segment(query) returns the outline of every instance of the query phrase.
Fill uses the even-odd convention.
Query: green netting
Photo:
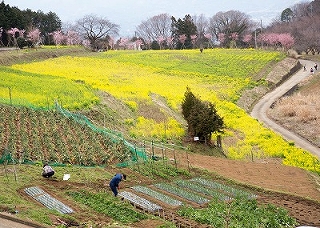
[[[0,164],[6,164],[15,163],[15,161],[12,156],[10,152],[7,150],[6,149],[0,159]]]
[[[119,143],[121,142],[128,148],[132,155],[131,161],[124,162],[117,165],[117,166],[121,167],[125,167],[132,163],[132,162],[136,162],[139,160],[147,161],[147,157],[148,158],[144,149],[137,149],[133,144],[129,142],[118,132],[116,132],[106,128],[100,128],[96,126],[85,116],[81,114],[77,113],[73,113],[69,111],[64,109],[56,102],[55,107],[56,105],[56,110],[68,118],[71,118],[78,123],[85,125],[86,125],[94,131],[104,135],[109,138],[115,143]]]
[[[83,125],[87,125],[90,129],[111,139],[112,142],[117,143],[122,143],[128,148],[131,153],[131,159],[132,160],[117,164],[118,167],[126,167],[135,163],[142,160],[146,161],[148,158],[144,148],[137,149],[133,144],[129,142],[123,137],[121,133],[105,128],[100,128],[96,126],[85,116],[81,114],[77,113],[73,113],[69,111],[64,109],[56,102],[55,105],[56,110],[67,118],[71,118],[78,123]],[[28,164],[34,164],[38,162],[31,161],[25,158],[21,158],[18,160],[13,157],[11,151],[5,148],[0,160],[0,164],[15,164],[19,163]],[[42,108],[28,107],[37,110],[45,110]],[[54,166],[62,166],[65,164],[51,164]]]

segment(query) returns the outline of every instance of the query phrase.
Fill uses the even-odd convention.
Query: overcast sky
[[[120,25],[120,36],[133,36],[136,27],[143,21],[162,13],[167,13],[177,19],[182,18],[187,14],[194,15],[199,15],[204,14],[208,19],[220,11],[225,12],[231,10],[237,10],[246,13],[255,21],[262,22],[263,26],[267,25],[285,9],[292,6],[297,3],[301,2],[301,0],[112,0],[114,1],[106,0],[4,0],[5,4],[18,7],[21,10],[30,9],[34,11],[40,10],[45,13],[52,12],[56,13],[63,23],[72,23],[86,15],[90,14],[94,14],[100,17],[104,17],[114,23]]]

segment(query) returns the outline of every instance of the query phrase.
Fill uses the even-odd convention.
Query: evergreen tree
[[[21,10],[16,7],[12,7],[7,4],[5,4],[3,0],[0,4],[0,28],[3,29],[0,43],[7,45],[8,43],[8,38],[6,32],[12,28],[17,28],[21,30],[25,30],[27,34],[30,30],[38,28],[40,30],[46,44],[48,44],[48,37],[51,32],[61,29],[61,21],[58,16],[54,12],[50,12],[46,14],[41,11],[34,12],[29,9],[25,10]]]
[[[212,103],[208,102],[201,101],[200,99],[196,98],[189,88],[187,88],[182,105],[182,113],[188,124],[188,133],[190,137],[199,137],[199,140],[206,143],[210,143],[211,139],[212,133],[217,132],[221,132],[224,126],[223,118],[218,115],[214,105]]]
[[[196,35],[197,33],[197,28],[193,21],[191,16],[188,14],[182,19],[179,18],[177,21],[174,17],[171,18],[172,24],[171,23],[172,31],[172,36],[174,37],[175,43],[177,49],[181,49],[183,48],[190,49],[193,47],[191,37],[191,35]],[[178,38],[183,35],[187,36],[186,37],[186,39],[184,42],[180,42],[182,41]]]
[[[286,8],[286,9],[282,11],[281,16],[281,21],[284,22],[288,22],[292,21],[294,15],[292,10],[290,8]]]

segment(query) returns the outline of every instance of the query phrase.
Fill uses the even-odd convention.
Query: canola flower
[[[0,101],[3,103],[35,107],[46,108],[54,108],[54,102],[57,101],[63,104],[65,108],[80,109],[91,107],[99,102],[99,98],[94,93],[91,87],[82,83],[78,83],[69,79],[55,77],[48,75],[43,75],[35,73],[30,73],[13,69],[6,67],[0,67]]]
[[[252,79],[264,66],[271,62],[276,62],[284,58],[283,53],[259,50],[214,49],[208,50],[201,54],[198,50],[188,50],[174,51],[170,50],[137,52],[133,51],[111,51],[88,57],[74,57],[66,56],[39,62],[13,65],[12,69],[19,70],[25,72],[53,77],[73,82],[80,82],[93,88],[108,92],[115,97],[122,100],[134,110],[140,109],[137,101],[151,102],[151,94],[159,95],[166,99],[168,105],[173,109],[178,110],[183,98],[186,87],[191,88],[194,94],[198,95],[203,100],[207,100],[216,105],[219,115],[223,117],[227,128],[224,137],[234,137],[234,143],[225,146],[229,157],[236,159],[272,157],[283,157],[285,164],[301,167],[313,171],[320,171],[319,161],[313,156],[287,142],[278,135],[262,126],[234,103],[240,96],[243,89],[257,85]],[[130,131],[132,136],[143,136],[178,137],[183,135],[183,126],[173,119],[168,119],[167,123],[158,123],[140,116]],[[84,99],[87,103],[89,99]]]

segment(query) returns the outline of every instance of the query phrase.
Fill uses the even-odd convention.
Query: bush
[[[27,41],[22,37],[18,37],[17,40],[17,44],[20,49],[21,49],[26,46],[27,46]]]

